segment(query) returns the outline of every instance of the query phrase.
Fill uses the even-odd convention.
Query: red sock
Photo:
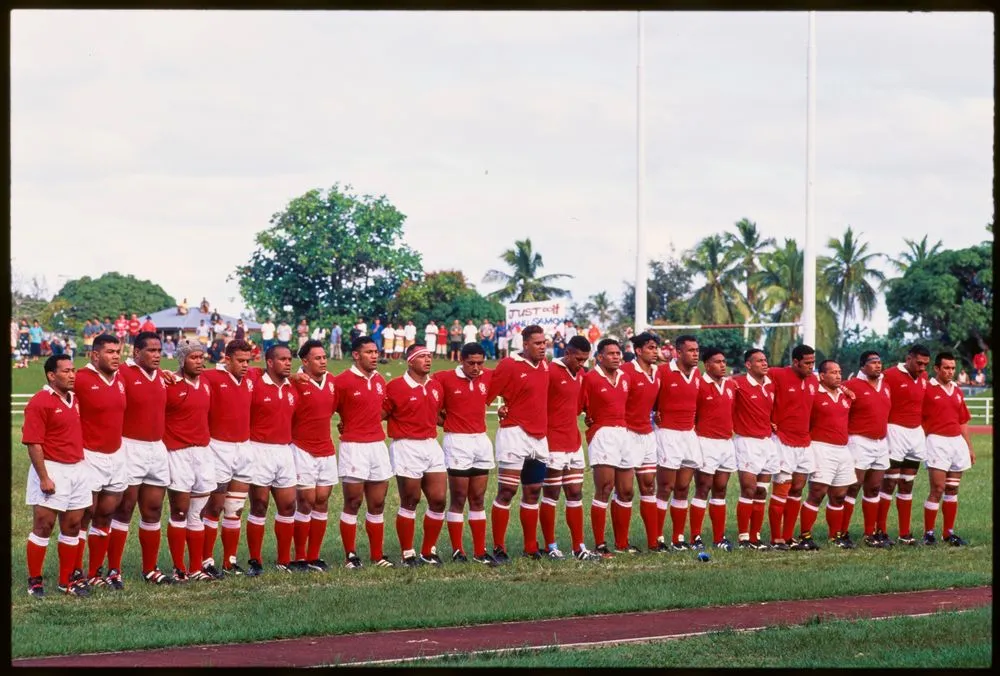
[[[31,533],[27,541],[26,558],[29,577],[42,577],[44,568],[44,560],[46,555],[49,538],[42,538]],[[58,546],[59,561],[61,566],[65,555],[68,560],[75,551],[76,543],[74,538],[72,544],[64,543],[60,535]]]
[[[832,539],[840,533],[846,532],[846,528],[844,524],[843,518],[845,510],[843,506],[835,507],[827,503],[825,513],[828,530],[828,537]],[[803,506],[803,519],[806,510]]]
[[[657,539],[660,533],[657,530],[657,523],[658,517],[655,496],[640,496],[640,502],[639,509],[647,540],[647,549],[654,549],[657,545]]]
[[[892,496],[880,491],[876,523],[876,529],[884,533],[888,533],[887,524],[887,520],[892,502]],[[900,534],[903,534],[902,527],[900,521]]]
[[[798,518],[801,505],[801,497],[788,496],[786,499],[783,516],[783,538],[787,541],[791,539],[794,535],[795,524]]]
[[[369,541],[370,559],[374,562],[383,558],[384,532],[384,514],[377,514],[367,513],[365,523],[366,533]]]
[[[109,543],[109,534],[107,530],[100,530],[92,527],[89,535],[90,547],[90,552],[88,578],[96,575],[99,568],[103,566]]]
[[[549,498],[542,497],[540,505],[538,515],[543,538],[543,544],[547,547],[556,543],[556,516],[557,502]]]
[[[688,500],[681,500],[671,499],[670,504],[670,513],[672,524],[672,542],[676,544],[683,540],[685,523],[687,518]]]
[[[818,516],[818,506],[814,506],[806,502],[802,507],[801,512],[800,535],[804,536],[806,534],[811,532],[816,520]]]
[[[739,536],[748,535],[750,540],[755,539],[755,535],[751,530],[751,518],[755,507],[755,503],[752,499],[748,499],[741,496],[738,500],[736,513],[737,527]]]
[[[707,501],[699,498],[693,498],[689,504],[690,535],[692,542],[701,535],[703,523],[707,508]]]
[[[291,552],[294,536],[294,531],[295,527],[294,516],[286,516],[276,515],[274,522],[274,532],[276,540],[277,550],[276,563],[284,565],[290,564],[291,556]]]
[[[668,501],[657,498],[656,503],[657,516],[656,531],[657,543],[663,535],[667,516],[669,503]]]
[[[924,528],[925,532],[929,531],[933,531],[939,508],[939,503],[933,503],[928,500],[924,505]]]
[[[180,570],[185,570],[184,561],[184,557],[187,533],[186,532],[186,522],[182,521],[175,521],[171,520],[168,524],[167,533],[168,546],[171,556],[173,567]]]
[[[445,515],[443,512],[433,512],[428,509],[425,513],[423,521],[423,533],[421,549],[421,553],[426,556],[430,555],[438,540],[444,523]]]
[[[519,517],[523,532],[524,548],[524,552],[530,554],[538,551],[537,530],[539,504],[524,504],[522,501],[519,512]]]
[[[755,542],[760,540],[761,532],[763,525],[766,508],[766,500],[762,499],[754,499],[750,519],[750,539]]]
[[[510,505],[502,505],[494,501],[491,511],[491,517],[492,537],[495,546],[505,550],[505,538],[510,516]]]
[[[235,518],[225,517],[222,524],[222,529],[221,536],[223,548],[223,565],[228,566],[231,559],[233,559],[237,556],[241,530],[241,522],[239,518]]]
[[[296,511],[294,515],[293,538],[295,557],[296,561],[307,560],[307,545],[309,536],[311,521],[311,515]]]
[[[69,580],[74,570],[77,569],[76,563],[77,549],[80,545],[76,538],[60,535],[57,548],[59,569],[59,585],[68,585]],[[40,565],[38,575],[42,574]]]
[[[712,524],[713,542],[718,543],[725,537],[725,533],[727,516],[727,508],[725,498],[714,498],[709,501],[709,516]]]
[[[474,556],[483,556],[486,552],[486,516],[485,511],[474,512],[470,510],[469,517],[469,525],[472,535]]]
[[[629,535],[632,512],[632,506],[631,502],[627,503],[620,502],[616,496],[611,504],[612,526],[616,549],[625,550],[629,545]]]
[[[83,570],[84,566],[84,561],[87,542],[88,539],[82,528],[80,533],[74,561],[74,570]]]
[[[584,513],[581,501],[566,501],[565,515],[566,522],[570,532],[572,544],[572,550],[575,552],[580,550],[584,542]]]
[[[142,564],[141,572],[145,573],[157,568],[158,564],[158,558],[161,541],[161,527],[159,523],[148,523],[140,521],[139,536]],[[112,531],[112,538],[116,532],[122,531]]]
[[[841,520],[841,531],[846,533],[849,529],[855,506],[856,500],[847,495],[843,502],[843,516]],[[877,507],[877,501],[876,503],[876,509]],[[863,505],[863,511],[864,509],[864,503]]]
[[[123,555],[128,536],[128,524],[124,524],[113,520],[111,526],[108,545],[108,568],[121,571]],[[140,546],[142,546],[142,540],[140,536]],[[157,544],[159,543],[159,535],[158,533]]]
[[[897,493],[896,498],[898,520],[899,536],[911,536],[912,493],[908,494]]]
[[[446,516],[449,539],[452,551],[464,552],[463,542],[464,514],[449,511]]]
[[[214,551],[219,529],[217,521],[209,519],[203,518],[203,524],[205,529],[203,545],[203,561],[212,559],[214,562]]]
[[[306,560],[313,561],[321,558],[320,554],[328,522],[328,514],[325,512],[318,512],[314,510],[311,514],[309,529],[308,546],[306,552]]]
[[[790,488],[790,482],[773,484],[771,497],[768,506],[768,518],[772,541],[783,539],[784,512],[787,502],[787,498]]]
[[[592,500],[591,507],[591,517],[592,529],[594,537],[595,547],[606,544],[605,537],[607,511],[608,507],[607,503],[594,500]]]
[[[265,535],[265,531],[266,517],[257,517],[251,514],[247,517],[246,536],[249,558],[262,563],[262,546]]]
[[[402,554],[413,549],[414,536],[415,528],[415,512],[400,507],[397,513],[395,524]]]
[[[946,494],[943,498],[941,508],[943,519],[943,530],[942,534],[946,537],[952,534],[957,517],[958,503],[958,498],[957,494],[953,496]]]
[[[864,530],[864,535],[873,535],[875,531],[881,502],[877,496],[871,498],[863,496],[862,503],[862,507]],[[846,510],[845,504],[845,525],[842,529],[846,531],[849,527],[849,523],[847,523]]]
[[[340,535],[346,556],[356,552],[356,543],[357,515],[348,514],[342,511],[340,518],[339,525]],[[369,530],[366,521],[366,531]]]
[[[188,572],[193,573],[201,570],[202,559],[202,555],[204,544],[204,526],[200,524],[198,529],[186,528],[186,540],[188,551]]]

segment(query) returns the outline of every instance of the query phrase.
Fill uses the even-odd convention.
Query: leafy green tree
[[[679,323],[688,321],[688,303],[684,300],[691,292],[693,275],[671,248],[671,254],[663,261],[649,260],[649,277],[647,281],[647,308],[650,320],[654,322],[670,322]],[[619,324],[631,326],[634,320],[635,308],[635,285],[625,281],[625,291],[619,305],[620,311]]]
[[[882,335],[870,330],[866,330],[857,325],[847,330],[842,335],[841,343],[832,357],[840,364],[845,378],[852,373],[856,373],[860,367],[860,357],[863,352],[870,350],[877,351],[883,360],[883,367],[887,368],[902,360],[908,346],[898,337],[891,334]]]
[[[79,279],[68,281],[55,296],[50,312],[54,314],[61,311],[64,324],[77,330],[84,321],[96,317],[116,317],[121,313],[135,313],[141,317],[176,305],[176,300],[157,284],[147,280],[140,280],[131,275],[123,275],[117,272],[109,272],[96,279],[85,276]]]
[[[570,274],[557,274],[539,275],[539,271],[544,267],[542,256],[533,250],[531,239],[516,240],[514,247],[501,253],[500,259],[510,268],[510,273],[494,269],[488,270],[483,279],[483,283],[501,283],[503,287],[487,295],[491,299],[501,301],[526,302],[542,301],[569,295],[568,291],[552,284],[561,278],[573,278]]]
[[[689,254],[686,260],[687,269],[694,275],[704,279],[704,285],[695,290],[690,300],[692,319],[701,323],[716,324],[728,324],[743,323],[751,314],[745,298],[737,286],[738,274],[734,267],[738,261],[731,249],[727,247],[720,235],[711,235],[701,240]]]
[[[327,322],[333,318],[368,318],[384,315],[389,302],[404,281],[420,279],[421,256],[402,242],[405,216],[383,196],[356,195],[350,186],[335,185],[327,191],[315,189],[293,199],[284,210],[272,216],[269,228],[258,233],[255,239],[256,247],[247,264],[238,268],[231,277],[237,278],[242,297],[258,316],[270,316],[294,321],[301,317]]]
[[[794,239],[786,238],[783,246],[765,254],[761,259],[762,268],[755,276],[754,282],[758,284],[763,296],[762,309],[773,323],[801,322],[803,309],[804,255]],[[822,276],[817,269],[816,340],[815,350],[831,355],[837,341],[837,319],[828,302],[828,292]],[[773,327],[767,331],[765,346],[769,361],[775,365],[789,362],[789,353],[792,346],[800,341],[795,338],[797,331],[796,327]]]
[[[742,355],[753,346],[753,342],[748,338],[744,338],[744,329],[705,329],[695,332],[700,348],[715,347],[723,351],[727,359],[727,363],[731,369],[736,368],[741,372],[745,371],[745,362]],[[676,333],[680,335],[681,331]]]
[[[876,290],[885,280],[885,274],[874,267],[875,260],[882,255],[877,253],[868,253],[868,243],[863,242],[853,234],[852,228],[848,225],[842,239],[830,238],[827,245],[833,252],[833,256],[821,258],[819,262],[829,293],[829,303],[840,311],[841,321],[840,327],[842,332],[846,328],[848,320],[854,318],[859,310],[861,318],[866,320],[870,318],[877,304],[878,299]]]
[[[903,252],[896,258],[889,260],[899,272],[904,272],[913,264],[924,261],[930,257],[939,253],[943,245],[941,239],[932,245],[928,244],[928,236],[924,234],[924,237],[918,242],[904,237],[904,241],[907,246],[907,250]]]
[[[463,273],[455,269],[428,273],[419,281],[407,280],[388,304],[388,318],[391,322],[413,320],[420,334],[429,320],[444,321],[449,325],[457,318],[463,325],[468,318],[478,322],[487,318],[495,322],[505,317],[505,309],[500,303],[486,298],[477,292],[467,281]]]
[[[614,301],[609,298],[605,290],[591,296],[588,302],[583,306],[583,310],[588,316],[596,319],[598,326],[608,328],[616,310]]]
[[[944,250],[910,266],[902,277],[889,281],[886,304],[897,334],[924,341],[934,345],[958,351],[967,362],[973,355],[992,343],[992,310],[993,292],[992,247],[989,243],[958,250]]]
[[[759,268],[759,262],[762,254],[775,245],[775,239],[762,237],[755,222],[743,218],[734,224],[736,232],[729,232],[724,234],[724,242],[730,248],[731,256],[739,262],[739,269],[745,288],[745,298],[750,311],[750,318],[756,318],[758,309],[758,289],[752,280]]]

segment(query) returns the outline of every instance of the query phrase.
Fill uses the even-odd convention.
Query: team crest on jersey
[[[288,398],[289,404],[290,406],[294,405],[294,395],[291,393],[290,392]]]
[[[624,392],[628,392],[628,383],[627,381],[623,381],[622,386]]]
[[[379,395],[383,394],[383,388],[381,384],[382,383],[376,383],[376,390]]]
[[[334,389],[334,386],[332,382],[328,384],[328,389],[330,393],[333,393]]]
[[[814,395],[815,393],[815,389],[814,385],[810,384],[809,384],[808,388],[810,395]]]
[[[486,394],[487,390],[486,386],[482,383],[479,383],[478,386],[480,393],[484,395]]]
[[[249,392],[253,392],[254,387],[253,382],[252,380],[247,380],[247,388]]]
[[[728,398],[732,399],[734,395],[732,390],[728,390],[728,388],[726,391]]]
[[[431,392],[432,395],[435,400],[435,401],[439,401],[440,396],[438,391],[436,389],[432,389]]]
[[[125,389],[123,383],[119,381],[117,384],[118,384],[118,388],[121,394],[125,394]]]
[[[849,400],[848,399],[844,399],[841,403],[842,403],[842,407],[847,408],[849,408],[850,404]]]

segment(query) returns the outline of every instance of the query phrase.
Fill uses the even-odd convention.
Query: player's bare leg
[[[122,499],[122,492],[112,492],[102,491],[94,495],[93,514],[88,534],[88,541],[90,545],[90,551],[88,575],[88,583],[92,586],[102,586],[108,583],[101,572],[110,542],[110,527],[112,519]]]
[[[928,467],[929,485],[929,494],[924,506],[924,536],[923,541],[925,545],[933,545],[937,543],[934,532],[935,523],[938,512],[942,512],[943,517],[942,540],[947,543],[956,546],[968,544],[954,532],[954,527],[957,516],[958,502],[958,493],[961,480],[962,472],[953,472]]]
[[[240,574],[244,572],[236,564],[243,512],[249,495],[250,484],[232,478],[228,484],[223,503],[223,517],[221,538],[223,543],[223,563],[225,571]],[[246,538],[249,544],[249,532]]]
[[[89,595],[82,571],[75,567],[78,541],[83,513],[82,509],[60,512],[37,505],[33,507],[33,522],[26,549],[28,574],[28,589],[30,594],[38,599],[44,597],[43,574],[45,557],[49,541],[57,519],[60,526],[60,534],[58,540],[58,586],[60,590],[82,597]]]
[[[919,462],[911,459],[904,459],[900,464],[896,486],[896,503],[899,528],[899,542],[913,544],[917,542],[913,537],[911,527],[914,482],[919,469]],[[881,513],[883,496],[880,495],[880,517]],[[888,513],[888,504],[884,508]]]
[[[669,547],[664,543],[664,529],[669,506],[669,501],[672,495],[676,481],[677,470],[657,466],[655,477],[656,482],[657,532],[658,545],[655,551],[669,551]]]
[[[809,485],[809,491],[801,510],[800,537],[795,543],[791,545],[791,549],[798,550],[815,550],[819,548],[812,537],[812,529],[818,516],[820,505],[830,489],[828,485],[813,481]],[[787,521],[786,523],[786,535],[787,533]],[[786,539],[791,539],[789,535]]]

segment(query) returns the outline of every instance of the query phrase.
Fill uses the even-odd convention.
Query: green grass
[[[13,657],[146,648],[203,643],[240,642],[313,635],[687,607],[989,584],[992,580],[992,437],[976,436],[977,466],[964,477],[958,529],[972,544],[967,548],[898,548],[893,551],[823,549],[814,553],[741,552],[714,554],[711,564],[698,563],[692,554],[624,556],[602,563],[517,561],[498,570],[447,564],[440,569],[347,571],[338,567],[328,574],[281,576],[271,569],[262,579],[237,579],[173,588],[148,587],[140,581],[136,515],[123,564],[127,588],[122,594],[100,591],[87,601],[55,595],[56,547],[51,545],[45,568],[51,595],[41,603],[25,595],[24,545],[32,520],[24,501],[28,457],[20,441],[20,422],[16,417],[12,426],[11,648]],[[334,566],[343,559],[336,518],[343,502],[335,489],[323,557]],[[398,560],[399,550],[392,521],[399,502],[394,485],[387,500],[386,553]],[[14,392],[30,392],[42,382],[39,365],[13,371]],[[508,548],[515,557],[522,547],[515,507],[508,535]],[[735,542],[736,480],[730,484],[729,538]],[[274,560],[274,542],[270,524],[264,546],[265,565]],[[638,510],[634,509],[632,541],[645,541]],[[560,508],[557,536],[566,549],[569,539]],[[922,473],[915,486],[918,506],[928,487]],[[170,567],[165,537],[159,555],[162,568]],[[359,534],[360,556],[367,561],[367,544],[363,532]],[[826,539],[825,523],[821,517],[816,530],[819,543]],[[450,552],[446,530],[438,543],[443,554]],[[589,476],[585,483],[585,501],[592,494]],[[914,508],[914,523],[920,524],[920,507]],[[857,533],[861,513],[858,508],[854,524]],[[246,559],[245,541],[240,548],[240,559]],[[890,529],[894,529],[895,511],[890,515]],[[472,545],[466,528],[466,548]]]
[[[766,629],[754,632],[725,631],[683,639],[587,649],[566,649],[524,650],[505,653],[447,657],[415,663],[423,667],[519,667],[523,668],[578,667],[771,667],[937,668],[988,667],[992,662],[992,607],[962,612],[940,613],[924,617],[906,617],[881,620],[813,622],[807,625]]]

